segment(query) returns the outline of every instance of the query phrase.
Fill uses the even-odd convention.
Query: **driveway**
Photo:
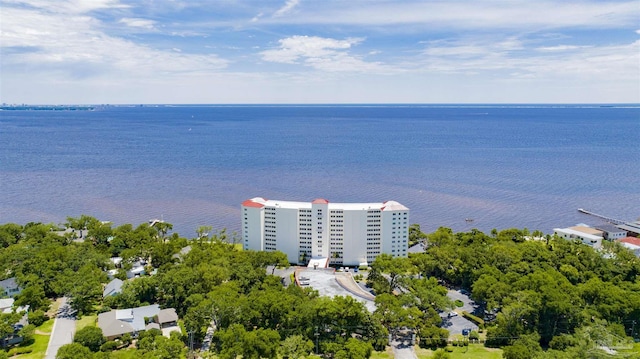
[[[413,345],[413,332],[409,331],[404,331],[406,332],[397,333],[394,338],[393,337],[389,344],[392,347],[395,359],[417,359],[417,357]]]
[[[67,298],[64,298],[56,316],[45,356],[45,359],[55,359],[58,349],[63,345],[72,343],[75,334],[76,320],[75,313],[67,302]]]

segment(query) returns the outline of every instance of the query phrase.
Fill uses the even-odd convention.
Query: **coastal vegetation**
[[[366,272],[366,282],[376,295],[376,310],[371,314],[362,303],[350,297],[325,298],[309,287],[288,286],[267,267],[288,267],[284,253],[242,251],[236,235],[222,231],[211,235],[211,227],[198,228],[196,238],[188,239],[172,232],[170,223],[114,226],[88,216],[69,218],[65,226],[37,223],[0,225],[0,270],[5,278],[15,277],[23,289],[15,304],[29,306],[31,324],[49,325],[45,315],[54,298],[66,296],[79,315],[90,319],[78,328],[73,344],[61,348],[59,358],[122,358],[186,358],[190,351],[208,340],[217,358],[300,358],[315,354],[334,359],[384,357],[390,337],[413,334],[421,357],[457,357],[463,350],[510,358],[603,358],[615,351],[637,357],[633,344],[640,328],[640,261],[629,251],[613,243],[606,243],[600,252],[578,242],[574,242],[517,229],[484,233],[474,230],[457,234],[445,227],[427,235],[416,225],[411,226],[411,240],[424,246],[425,250],[403,259],[381,254]],[[184,332],[167,337],[152,329],[135,338],[125,337],[108,342],[94,322],[97,312],[154,304],[175,308]],[[461,306],[446,295],[450,288],[467,291],[479,307],[475,312],[459,311],[480,327],[465,338],[442,327],[442,313]],[[122,268],[114,275],[126,280],[126,269],[143,258],[149,274],[123,283],[122,293],[102,299],[102,288],[108,280],[107,271],[115,268],[109,257],[122,256]],[[216,327],[211,339],[206,336],[209,327]],[[4,317],[6,323],[16,320],[12,317]]]

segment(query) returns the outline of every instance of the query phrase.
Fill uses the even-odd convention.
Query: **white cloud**
[[[4,50],[19,49],[19,51],[7,51],[2,57],[2,66],[17,71],[26,69],[47,73],[52,76],[90,77],[112,74],[133,78],[155,74],[182,74],[186,72],[212,72],[226,67],[227,62],[214,55],[179,53],[172,50],[162,50],[139,44],[102,32],[102,22],[86,14],[50,12],[46,10],[26,8],[4,7],[2,13],[2,22],[1,45]],[[85,6],[85,9],[117,4],[115,1],[95,1],[92,7],[81,1],[68,2]],[[122,22],[130,26],[150,26],[146,20],[131,18]]]
[[[82,14],[101,9],[122,9],[129,8],[129,5],[121,4],[119,0],[61,0],[57,1],[43,0],[2,0],[3,3],[15,6],[20,6],[43,10],[54,13],[77,14]]]
[[[259,13],[250,20],[250,22],[257,22],[264,14],[261,12]]]
[[[442,73],[465,74],[492,73],[494,77],[499,77],[507,79],[511,76],[519,78],[531,78],[555,80],[559,78],[572,78],[577,80],[612,79],[627,79],[634,76],[640,76],[640,69],[637,65],[640,61],[640,40],[629,44],[597,46],[560,45],[527,49],[519,40],[510,39],[503,41],[485,39],[467,40],[433,42],[427,46],[421,59],[417,60],[424,70]]]
[[[123,18],[118,22],[128,26],[137,28],[141,28],[149,30],[153,30],[155,27],[155,21],[146,19],[138,18]]]
[[[305,3],[299,10],[296,17],[281,17],[276,21],[300,24],[342,24],[358,26],[393,26],[392,30],[401,30],[403,24],[415,28],[480,29],[544,29],[568,27],[599,28],[614,28],[626,25],[636,26],[640,10],[636,1],[554,1],[550,0],[532,1],[521,0],[511,1],[496,0],[490,1],[465,1],[461,0],[441,1],[347,1],[327,1]]]
[[[262,58],[266,61],[290,64],[302,64],[322,71],[339,72],[349,71],[354,72],[387,71],[392,70],[377,62],[367,62],[356,56],[350,55],[347,50],[363,41],[363,38],[349,38],[341,40],[311,36],[294,36],[279,40],[279,48],[261,52]]]
[[[273,15],[275,17],[279,17],[284,15],[290,12],[291,11],[299,4],[300,0],[287,0],[284,6],[277,10]]]
[[[312,36],[294,36],[279,40],[280,48],[262,52],[263,59],[274,62],[290,63],[294,63],[300,58],[314,58],[335,55],[337,49],[348,49],[352,46],[362,41],[362,39],[355,38],[342,40],[337,40],[329,38],[324,38]]]
[[[555,46],[540,47],[536,48],[537,51],[546,52],[551,52],[570,51],[588,47],[590,46],[565,45],[557,45]]]

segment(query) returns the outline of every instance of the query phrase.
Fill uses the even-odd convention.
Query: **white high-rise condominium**
[[[271,200],[258,197],[242,202],[242,235],[244,249],[263,251],[283,251],[291,263],[303,263],[312,258],[329,258],[330,263],[338,265],[364,265],[372,262],[380,253],[386,253],[396,257],[407,257],[408,243],[409,209],[398,202],[390,201],[379,203],[331,203],[324,199],[317,199],[311,202],[302,202]]]

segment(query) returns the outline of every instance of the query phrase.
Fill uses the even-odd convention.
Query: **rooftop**
[[[332,203],[324,199],[316,199],[311,202],[290,201],[274,200],[266,200],[260,197],[256,197],[243,202],[241,206],[258,208],[267,207],[283,208],[288,209],[311,209],[313,204],[327,204],[329,209],[354,210],[354,211],[367,210],[396,211],[408,210],[408,208],[401,204],[395,201],[391,201],[367,203]]]

